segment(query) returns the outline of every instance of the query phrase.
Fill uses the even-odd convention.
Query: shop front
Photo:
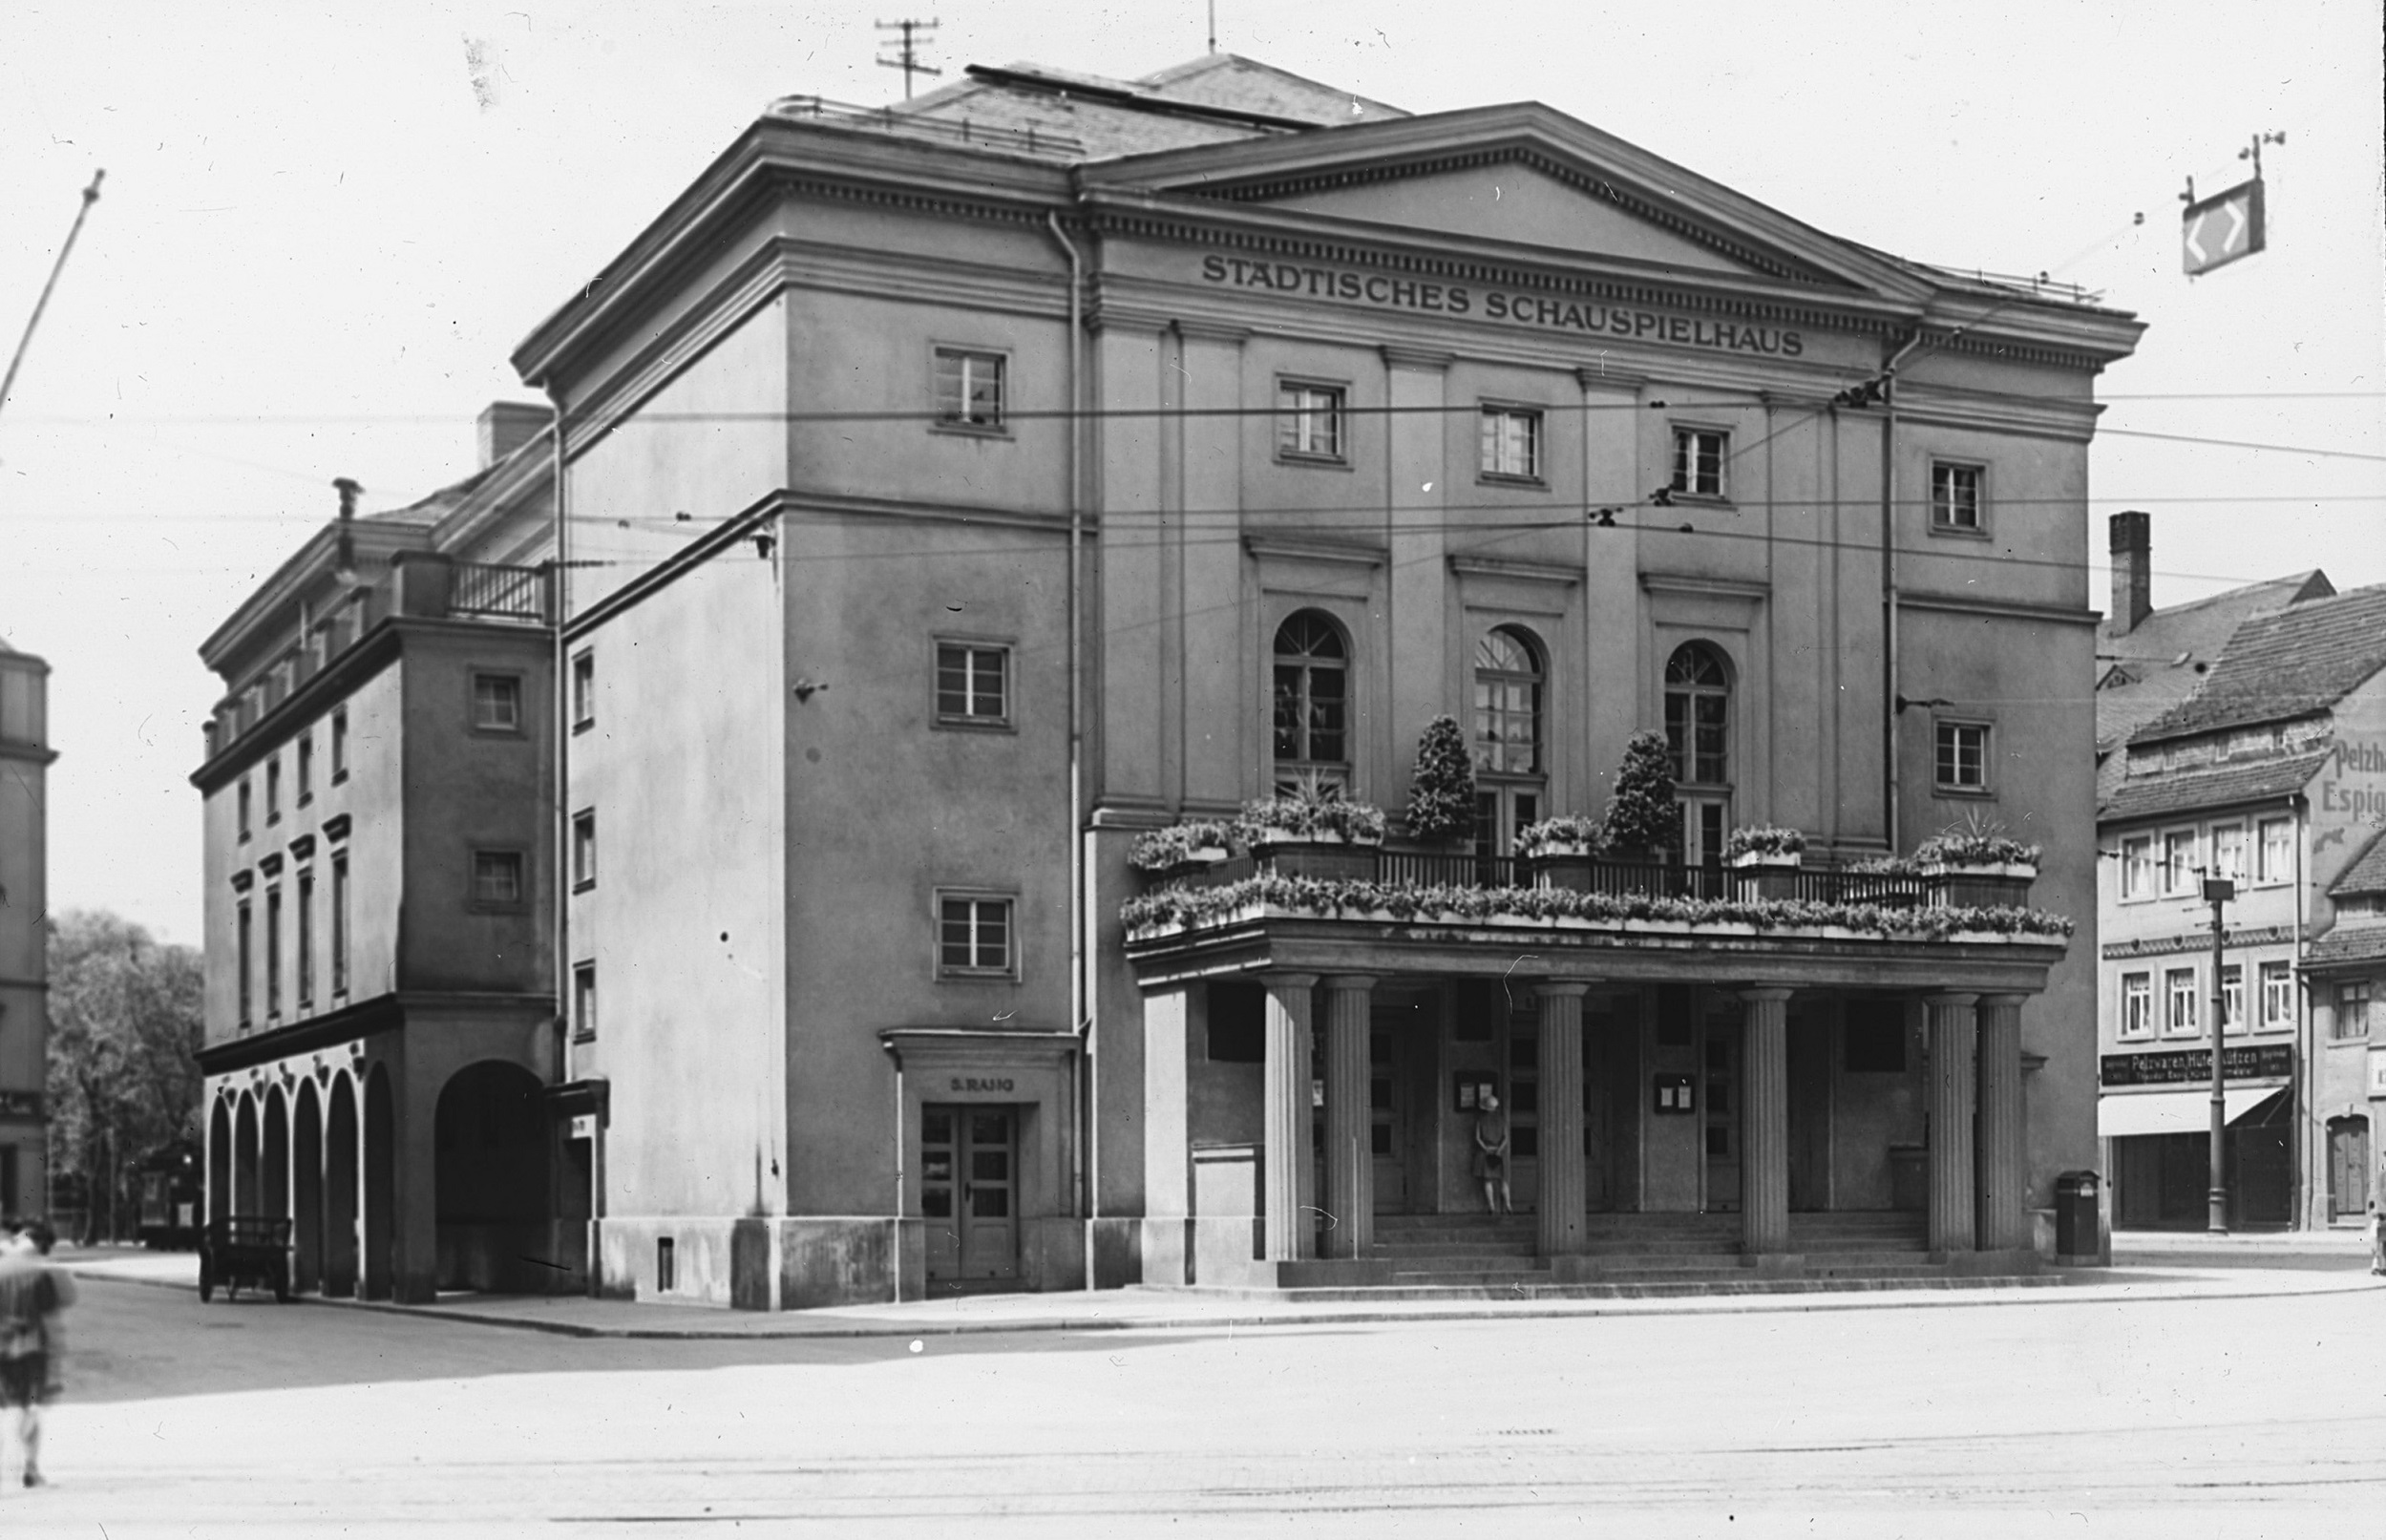
[[[2106,1165],[2116,1228],[2203,1230],[2209,1223],[2211,1085],[2209,1049],[2104,1054],[2100,1066],[2099,1135],[2109,1144]],[[2294,1183],[2293,1121],[2294,1048],[2287,1043],[2228,1047],[2223,1061],[2224,1176],[2228,1228],[2285,1228],[2292,1222]]]

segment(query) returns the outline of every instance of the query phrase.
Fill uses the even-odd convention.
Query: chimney
[[[2127,635],[2150,615],[2150,515],[2130,510],[2113,515],[2109,519],[2112,595],[2108,627],[2113,636]]]
[[[502,460],[548,428],[553,414],[542,405],[499,401],[488,406],[478,417],[479,464],[483,470]]]

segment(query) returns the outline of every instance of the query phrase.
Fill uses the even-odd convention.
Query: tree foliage
[[[1603,819],[1610,848],[1620,851],[1668,852],[1679,846],[1680,815],[1676,801],[1676,787],[1666,737],[1656,730],[1642,730],[1630,737]]]
[[[1422,734],[1410,788],[1406,820],[1410,835],[1420,839],[1445,839],[1473,832],[1476,815],[1477,785],[1467,746],[1456,720],[1447,714],[1433,717]]]
[[[144,1156],[172,1142],[193,1136],[202,1080],[195,1056],[202,1043],[202,967],[193,948],[158,943],[144,928],[104,911],[69,911],[49,921],[50,1031],[47,1073],[52,1176],[86,1192],[85,1235],[126,1234],[137,1210],[138,1167]]]

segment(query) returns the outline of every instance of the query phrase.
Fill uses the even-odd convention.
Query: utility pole
[[[82,200],[65,242],[40,294],[25,330],[4,376],[0,376],[0,405],[4,407],[32,336],[69,255],[92,206],[98,199],[105,169],[95,170],[92,182],[81,194]]]
[[[2215,1235],[2228,1234],[2225,1150],[2226,1113],[2224,1053],[2227,999],[2223,977],[2224,961],[2223,904],[2234,898],[2234,881],[2227,876],[2207,875],[2202,884],[2202,896],[2211,906],[2212,986],[2207,1232]]]
[[[892,23],[881,21],[874,23],[881,32],[900,33],[897,56],[893,58],[881,56],[875,61],[880,66],[901,70],[904,74],[906,101],[913,96],[913,74],[941,75],[941,70],[920,61],[918,55],[917,39],[919,35],[934,32],[941,25],[940,20],[902,19]]]

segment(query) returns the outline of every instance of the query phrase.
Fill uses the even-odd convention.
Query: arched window
[[[1665,729],[1683,816],[1681,848],[1686,864],[1719,864],[1729,821],[1730,768],[1730,684],[1724,662],[1715,647],[1695,641],[1678,647],[1667,663],[1664,686]]]
[[[1478,785],[1476,851],[1485,856],[1510,853],[1517,830],[1539,819],[1545,792],[1544,728],[1545,670],[1540,650],[1528,632],[1500,626],[1480,637],[1474,657],[1472,753]]]
[[[1341,631],[1325,615],[1302,610],[1287,619],[1277,632],[1274,646],[1273,728],[1275,776],[1278,790],[1288,790],[1305,774],[1338,785],[1347,784],[1347,648]]]

